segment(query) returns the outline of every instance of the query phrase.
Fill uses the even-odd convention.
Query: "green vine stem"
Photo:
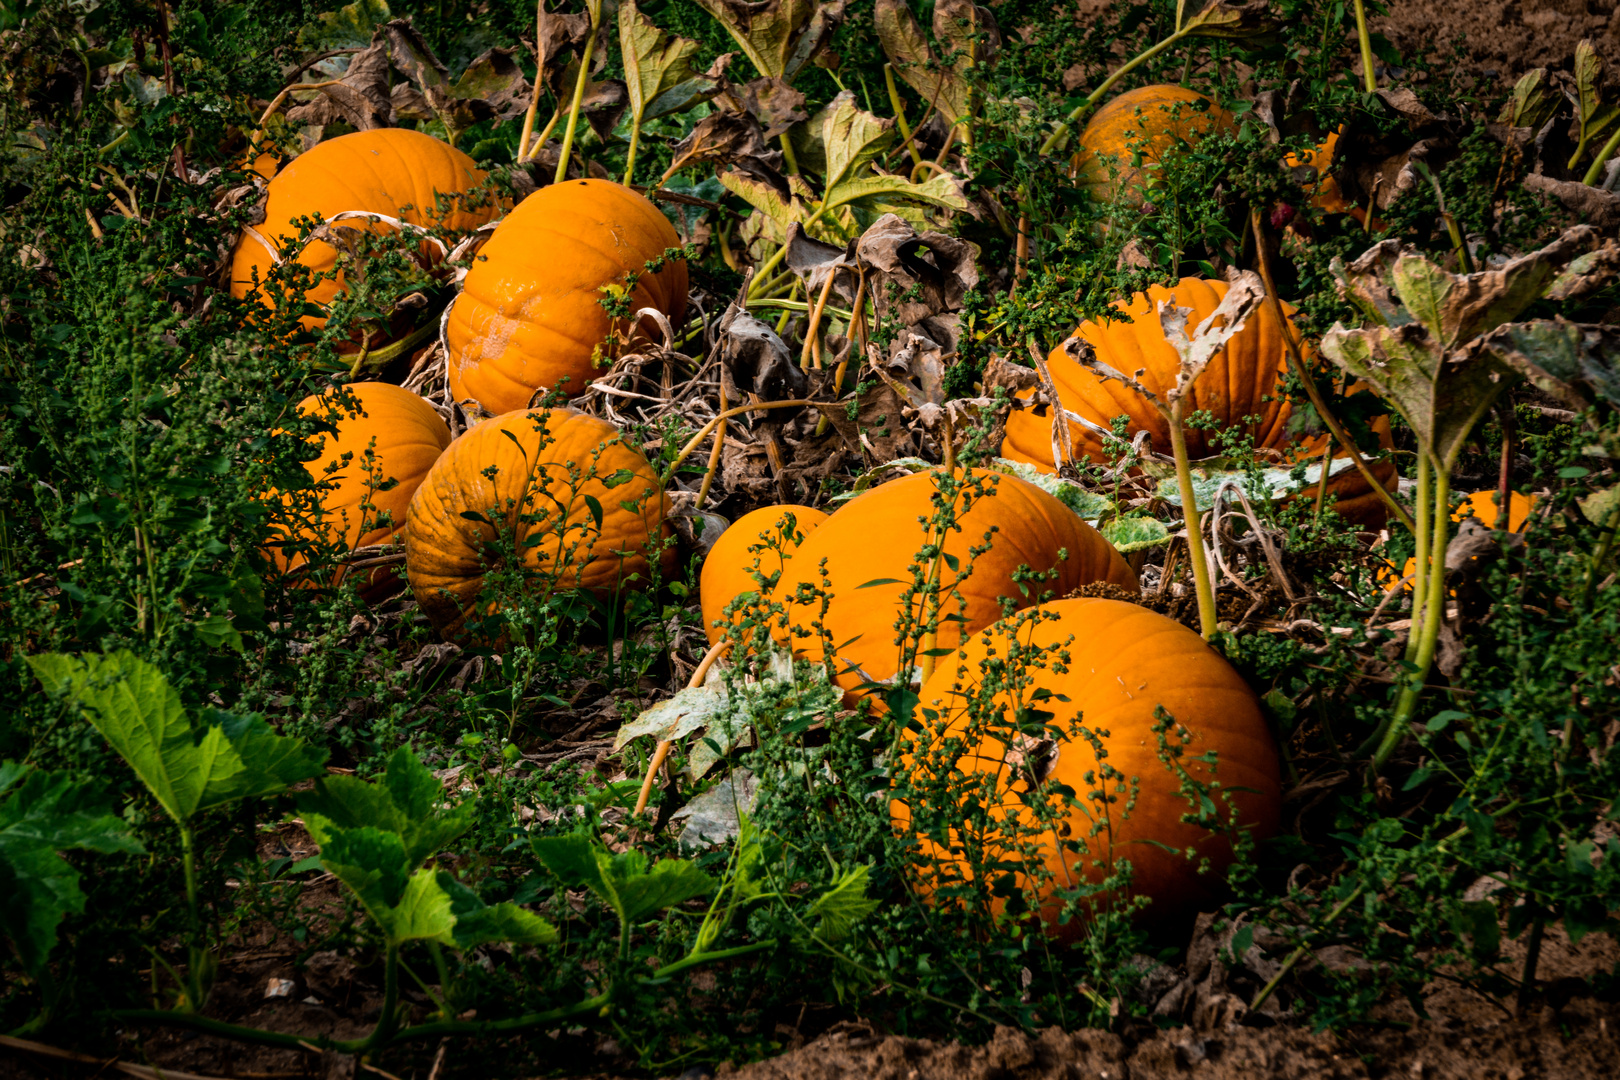
[[[203,1002],[202,969],[206,962],[199,909],[195,854],[195,836],[193,830],[183,824],[179,828],[181,838],[184,880],[186,892],[189,936],[188,959],[185,988],[187,998],[186,1009],[192,1012],[201,1009]]]
[[[1605,143],[1597,154],[1588,170],[1582,178],[1582,183],[1589,186],[1596,184],[1605,164],[1620,146],[1620,127],[1615,132]]]
[[[1169,430],[1187,531],[1188,547],[1192,565],[1202,636],[1207,642],[1217,631],[1217,609],[1209,569],[1209,564],[1201,533],[1201,514],[1197,505],[1183,423],[1183,402],[1178,398],[1171,404]]]
[[[1354,0],[1353,4],[1364,74],[1363,79],[1365,92],[1370,95],[1376,92],[1377,86],[1369,28],[1363,0]]]
[[[1416,669],[1402,689],[1395,711],[1372,760],[1372,767],[1375,772],[1384,766],[1406,733],[1433,661],[1436,650],[1441,622],[1445,613],[1446,552],[1450,521],[1448,510],[1450,476],[1444,464],[1435,461],[1433,471],[1433,534],[1428,553],[1429,566],[1423,603],[1421,634],[1414,660]],[[1415,613],[1412,635],[1420,633]]]
[[[580,109],[585,89],[589,80],[589,72],[600,24],[601,3],[588,4],[591,16],[590,32],[584,47],[565,129],[554,183],[560,184],[566,180]]]

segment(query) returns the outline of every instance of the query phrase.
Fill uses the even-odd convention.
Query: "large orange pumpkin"
[[[583,392],[597,374],[592,359],[611,333],[623,329],[601,304],[606,286],[624,286],[630,274],[638,277],[627,302],[630,310],[653,306],[678,324],[684,316],[688,287],[686,263],[678,259],[649,274],[644,265],[680,243],[676,231],[660,210],[641,195],[611,180],[572,180],[541,189],[524,200],[491,235],[465,279],[446,324],[450,388],[457,400],[475,399],[490,413],[526,408],[536,390],[555,388],[566,376],[569,396]]]
[[[434,626],[447,638],[459,636],[482,591],[486,572],[517,552],[527,570],[537,572],[543,591],[581,589],[606,598],[618,589],[650,580],[649,554],[668,536],[667,503],[658,474],[641,452],[623,441],[614,425],[571,408],[511,412],[485,421],[462,435],[433,467],[409,504],[406,543],[408,578],[417,601]],[[674,550],[664,547],[665,570],[673,563]]]
[[[482,183],[485,175],[466,154],[433,137],[410,129],[388,128],[352,133],[321,143],[297,157],[269,181],[263,224],[248,227],[239,238],[232,258],[231,293],[241,299],[277,265],[275,255],[298,238],[296,219],[314,217],[322,220],[350,211],[374,214],[422,227],[441,225],[452,232],[472,231],[495,216],[499,208],[492,204],[472,211],[455,198],[447,215],[438,209],[438,196],[461,196]],[[331,272],[338,254],[331,245],[317,240],[304,245],[296,260],[316,272]],[[304,300],[327,306],[345,287],[342,274],[318,282],[305,293]],[[393,229],[388,223],[346,218],[342,226],[378,233]],[[302,321],[306,328],[319,329],[326,320],[309,316]],[[259,171],[270,164],[261,156],[254,168]]]
[[[451,440],[450,431],[437,412],[419,396],[390,383],[368,382],[348,386],[361,411],[339,418],[335,435],[317,435],[310,440],[320,447],[319,457],[304,464],[312,479],[331,484],[321,495],[317,519],[282,535],[352,549],[387,542],[405,526],[409,500]],[[331,397],[311,395],[297,405],[304,416],[325,416],[334,403]],[[305,557],[271,545],[271,559],[283,572],[305,564]],[[398,586],[391,572],[371,576],[362,590],[370,595]],[[331,582],[336,585],[345,575],[341,568]]]
[[[788,631],[777,630],[778,638],[816,661],[825,656],[820,639],[809,630],[814,621],[822,622],[832,638],[834,676],[845,689],[892,679],[899,669],[900,652],[895,625],[902,611],[901,596],[913,580],[912,565],[929,538],[928,521],[935,516],[934,498],[941,473],[918,473],[877,486],[848,503],[810,533],[785,568],[772,597],[787,603]],[[952,496],[957,526],[945,534],[937,575],[942,595],[936,648],[953,649],[966,637],[1002,617],[1001,597],[1021,608],[1035,602],[1043,591],[1060,597],[1087,583],[1106,581],[1136,590],[1138,579],[1123,557],[1097,532],[1053,496],[1027,482],[1008,475],[975,470],[970,475],[986,491],[981,497],[960,489]],[[1022,586],[1013,577],[1022,564],[1041,572],[1056,570],[1055,580]],[[830,595],[823,614],[820,599],[804,600],[800,588],[821,590],[824,570]],[[911,602],[918,622],[925,615],[920,597]],[[973,558],[968,549],[984,546],[989,532],[989,550]]]
[[[1277,386],[1288,365],[1284,331],[1267,303],[1209,364],[1193,386],[1188,411],[1207,410],[1225,431],[1236,427],[1252,435],[1256,448],[1278,450],[1285,462],[1318,459],[1325,444],[1321,437],[1298,442],[1287,431],[1292,406]],[[1157,284],[1114,306],[1132,321],[1084,322],[1075,333],[1094,347],[1098,358],[1161,396],[1176,384],[1180,357],[1163,336],[1157,305],[1163,300],[1191,309],[1189,331],[1217,308],[1228,290],[1226,282],[1188,277],[1171,289]],[[1077,363],[1059,346],[1048,356],[1048,369],[1065,410],[1107,430],[1115,416],[1128,416],[1130,435],[1147,430],[1157,451],[1167,454],[1170,444],[1168,421],[1149,401],[1117,380],[1105,380]],[[1054,471],[1050,418],[1019,409],[1008,417],[1002,456]],[[1355,468],[1331,476],[1327,491],[1338,496],[1338,511],[1350,520],[1370,524],[1383,519],[1385,504]],[[1103,463],[1109,460],[1102,436],[1087,426],[1068,421],[1074,459]],[[1210,430],[1187,428],[1188,453],[1194,460],[1215,454]],[[1393,489],[1397,468],[1388,460],[1371,466],[1384,487]],[[1379,420],[1377,429],[1386,446],[1390,445],[1387,421]],[[1297,343],[1302,339],[1290,317],[1285,329]],[[1294,308],[1283,303],[1284,314],[1291,316]]]
[[[770,596],[787,560],[806,536],[829,517],[824,511],[805,505],[774,505],[755,510],[741,517],[723,532],[705,557],[700,577],[700,603],[705,631],[711,644],[716,644],[724,635],[726,626],[725,609],[738,596],[748,593],[759,593],[762,599]],[[763,584],[755,578],[756,562],[759,575],[765,579]]]
[[[1037,621],[1016,615],[975,636],[953,657],[946,659],[921,691],[920,723],[901,736],[900,768],[912,771],[913,789],[939,800],[971,800],[987,808],[987,821],[965,811],[945,834],[919,836],[924,891],[972,878],[964,850],[987,862],[1022,861],[1010,830],[1022,830],[1051,876],[1038,890],[1039,912],[1050,935],[1069,942],[1084,933],[1083,919],[1061,924],[1059,890],[1105,881],[1121,858],[1131,862],[1130,893],[1151,899],[1142,917],[1158,924],[1207,908],[1221,892],[1221,873],[1232,862],[1232,812],[1218,796],[1220,832],[1181,817],[1197,811],[1181,793],[1182,780],[1161,760],[1155,713],[1161,706],[1176,722],[1164,735],[1192,779],[1232,794],[1237,826],[1262,839],[1275,831],[1280,815],[1279,755],[1254,693],[1231,666],[1194,632],[1138,605],[1103,599],[1070,599],[1045,606],[1057,619]],[[992,717],[973,720],[968,705],[987,677],[1005,680],[1017,670],[1009,660],[1014,644],[1041,655],[1026,671],[1031,683],[1013,695],[1004,689],[993,695]],[[1048,725],[1055,747],[1038,747],[1036,739],[1011,738],[1016,710],[1031,705],[1054,714]],[[1055,818],[1043,833],[1032,804],[1037,778],[1066,785],[1075,793],[1072,807],[1047,803]],[[911,825],[911,807],[897,800],[890,809],[901,830]],[[1075,719],[1096,738],[1066,738]],[[1034,874],[1017,874],[1020,889],[1036,888]],[[1211,873],[1199,874],[1197,859],[1209,858]],[[1113,781],[1100,779],[1105,765],[1118,773]],[[1034,690],[1048,690],[1053,697],[1036,703]],[[963,776],[983,783],[968,793]]]
[[[1071,168],[1079,183],[1103,201],[1140,205],[1156,182],[1161,167],[1171,156],[1209,134],[1236,130],[1232,115],[1198,92],[1177,85],[1151,85],[1130,90],[1106,102],[1092,116],[1080,135]]]

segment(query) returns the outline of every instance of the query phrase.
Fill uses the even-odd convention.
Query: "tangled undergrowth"
[[[324,1050],[404,1075],[454,1037],[473,1047],[450,1067],[481,1076],[609,1067],[654,1073],[763,1055],[851,1016],[900,1033],[982,1039],[997,1025],[1137,1028],[1205,1020],[1343,1027],[1447,980],[1521,1008],[1546,992],[1536,958],[1551,927],[1572,941],[1617,930],[1620,622],[1615,156],[1620,121],[1595,47],[1497,86],[1432,58],[1399,55],[1336,2],[1081,5],[831,0],[586,0],[554,9],[454,0],[407,14],[371,0],[330,11],[289,3],[0,3],[0,935],[6,943],[0,1026],[18,1040],[165,1064],[174,1028],[209,1034],[213,1064],[251,1044],[279,1067]],[[450,629],[409,591],[423,564],[378,506],[393,487],[378,445],[360,454],[370,542],[320,525],[341,467],[311,476],[312,440],[339,430],[362,383],[393,383],[432,405],[452,445],[485,416],[464,377],[449,313],[498,221],[526,198],[584,178],[627,183],[661,209],[675,238],[589,298],[611,329],[590,347],[587,382],[539,386],[514,444],[568,463],[553,481],[457,513],[492,530],[473,558],[480,579]],[[1249,688],[1276,748],[1277,828],[1254,830],[1246,795],[1171,709],[1146,726],[1152,773],[1110,767],[1110,732],[1047,684],[1093,652],[1076,600],[1137,603],[1202,634]],[[232,267],[274,175],[334,138],[408,128],[464,151],[480,176],[397,228],[306,215],[245,282]],[[1122,567],[1067,586],[1057,565],[1007,567],[1004,635],[1068,635],[983,666],[958,725],[930,687],[950,677],[997,540],[970,515],[1002,485],[1034,487]],[[835,562],[788,558],[866,493],[908,476],[930,476],[919,537],[860,597],[887,668],[840,664]],[[1222,284],[1207,309],[1144,307],[1130,326],[1178,349],[1155,405],[1083,418],[1054,371],[1067,362],[1147,391],[1145,370],[1109,368],[1112,304],[1188,277]],[[798,512],[751,540],[721,633],[700,612],[704,561],[730,521],[776,505]],[[1244,323],[1272,328],[1276,383],[1201,399],[1195,378]],[[620,509],[655,519],[627,588],[577,588],[594,543]],[[1095,850],[1064,830],[1084,816],[1103,835],[1151,809],[1226,845]],[[1131,115],[1180,130],[1168,151],[1145,126],[1099,158],[1084,125],[1124,91],[1196,90]],[[1205,892],[1174,918],[1151,896],[1160,854]],[[641,456],[659,494],[602,465],[609,446]],[[573,409],[615,434],[574,444],[554,426]],[[679,267],[691,285],[682,306],[645,299]],[[1184,968],[1189,937],[1220,961],[1196,983]],[[964,749],[990,745],[999,773],[964,769]],[[1056,767],[1066,753],[1094,760],[1077,783]],[[1060,833],[1075,865],[1045,861]],[[877,531],[846,549],[904,541]]]

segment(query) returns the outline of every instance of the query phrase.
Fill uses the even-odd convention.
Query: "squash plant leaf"
[[[582,830],[567,835],[533,838],[530,845],[541,862],[568,887],[585,887],[609,906],[625,926],[639,922],[660,910],[712,892],[715,882],[690,860],[663,859],[649,869],[646,854],[634,849],[615,855],[605,850],[588,831]]]
[[[1236,40],[1257,38],[1275,33],[1279,24],[1268,16],[1267,5],[1263,2],[1233,2],[1229,0],[1213,0],[1209,4],[1185,21],[1181,32],[1181,36]]]
[[[869,867],[863,864],[838,874],[831,886],[816,899],[806,914],[816,921],[816,935],[824,944],[836,944],[849,936],[857,923],[879,907],[880,902],[867,896]]]
[[[1403,415],[1427,451],[1449,471],[1473,427],[1510,384],[1516,371],[1500,353],[1477,340],[1512,320],[1538,298],[1548,295],[1579,295],[1614,275],[1614,259],[1604,257],[1609,248],[1588,252],[1599,236],[1590,225],[1571,227],[1549,245],[1513,260],[1497,269],[1462,275],[1452,274],[1390,240],[1376,245],[1347,267],[1337,258],[1332,265],[1341,295],[1362,309],[1368,325],[1352,330],[1337,324],[1323,339],[1322,351],[1336,364],[1368,384]]]
[[[472,827],[475,806],[469,802],[445,808],[443,786],[406,745],[401,747],[389,758],[381,783],[370,783],[351,776],[331,775],[319,777],[314,790],[299,797],[298,804],[315,839],[323,845],[340,831],[367,828],[388,832],[398,836],[408,868],[417,866]]]
[[[1560,318],[1552,320],[1537,320],[1503,325],[1481,339],[1478,346],[1526,377],[1537,388],[1557,398],[1576,411],[1583,411],[1600,399],[1620,409],[1620,366],[1614,359],[1620,355],[1620,332],[1611,326],[1573,323]]]
[[[276,735],[257,717],[230,717],[229,723],[211,722],[194,732],[175,690],[158,669],[126,651],[73,657],[61,654],[44,654],[26,658],[49,693],[70,698],[132,768],[175,822],[185,825],[196,812],[243,798],[277,793],[293,782],[318,774],[326,754],[298,740]]]
[[[511,902],[488,905],[470,888],[457,880],[446,871],[437,872],[437,885],[450,897],[452,914],[455,918],[453,933],[455,947],[464,950],[483,944],[501,942],[534,945],[554,943],[558,936],[556,928],[543,918]]]
[[[844,17],[848,0],[696,0],[697,4],[724,26],[747,57],[763,76],[789,80],[826,46]]]
[[[81,874],[59,854],[69,850],[139,854],[145,850],[129,834],[126,822],[89,800],[83,787],[66,776],[32,770],[18,762],[0,763],[0,794],[11,792],[0,803],[0,933],[10,940],[25,971],[36,976],[43,970],[65,915],[83,913],[86,899],[79,886]]]
[[[632,125],[638,127],[643,121],[685,111],[714,96],[722,83],[717,74],[696,72],[691,63],[702,48],[698,42],[666,33],[640,12],[633,0],[622,0],[618,10],[619,36]]]

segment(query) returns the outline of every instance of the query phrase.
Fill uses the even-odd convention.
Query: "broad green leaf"
[[[926,106],[935,105],[941,114],[954,123],[968,115],[971,101],[971,87],[956,68],[942,64],[936,59],[910,6],[903,0],[877,0],[873,16],[878,39],[896,74],[915,90]]]
[[[843,18],[848,0],[694,0],[723,26],[762,75],[789,80],[827,44]]]
[[[447,872],[440,870],[437,875],[438,886],[450,897],[452,913],[455,919],[453,934],[455,947],[464,950],[483,944],[504,942],[519,945],[549,944],[557,940],[557,929],[539,916],[509,901],[487,906],[478,895]]]
[[[322,843],[321,863],[353,892],[392,945],[423,938],[454,945],[452,933],[455,922],[450,897],[439,885],[435,871],[424,868],[414,870],[398,834],[372,828],[333,830]]]
[[[70,697],[132,768],[172,818],[183,825],[203,805],[204,793],[229,792],[244,784],[247,768],[219,726],[209,726],[196,741],[177,693],[158,669],[124,650],[104,655],[88,654],[78,658],[52,653],[27,658],[49,693]]]
[[[639,922],[659,911],[693,898],[707,895],[713,891],[715,882],[692,861],[677,859],[664,859],[654,864],[650,871],[639,871],[628,874],[616,883],[623,902],[626,922]]]
[[[1101,526],[1100,533],[1119,551],[1124,554],[1169,543],[1171,538],[1167,525],[1155,518],[1143,515],[1131,515],[1111,519]]]
[[[12,792],[0,805],[0,933],[9,938],[26,972],[38,976],[57,941],[58,928],[66,914],[83,912],[86,900],[79,886],[80,873],[59,854],[69,849],[138,854],[144,850],[129,834],[127,824],[118,816],[84,804],[83,789],[69,778],[32,771],[17,762],[0,764],[0,792]]]
[[[839,874],[830,888],[819,896],[811,906],[806,916],[817,921],[816,936],[828,944],[834,944],[848,937],[856,924],[880,906],[879,901],[866,896],[870,868],[863,864]]]
[[[720,87],[719,79],[694,70],[691,63],[701,49],[699,42],[665,33],[640,12],[633,0],[622,0],[618,10],[619,38],[633,124],[689,109],[713,96]]]
[[[636,923],[659,910],[713,890],[713,880],[687,860],[662,860],[648,871],[646,854],[635,849],[611,856],[585,829],[569,835],[532,838],[531,846],[543,864],[569,887],[586,887],[617,913],[622,924]]]
[[[823,201],[836,205],[853,200],[837,195],[840,186],[855,180],[860,169],[876,158],[888,145],[894,133],[895,122],[866,112],[857,107],[854,92],[846,90],[837,95],[818,115],[818,129],[825,159],[823,170],[826,194]]]
[[[453,932],[455,921],[450,898],[439,885],[435,871],[425,868],[418,870],[412,875],[398,904],[382,913],[372,912],[387,937],[396,944],[414,940],[431,940],[454,946]]]
[[[303,780],[321,776],[328,754],[325,749],[312,746],[300,739],[278,735],[259,714],[238,715],[216,710],[204,717],[210,725],[219,725],[235,752],[251,767],[232,781],[236,789],[229,792],[211,787],[203,794],[203,805],[214,805],[236,798],[273,794]]]
[[[725,169],[718,177],[726,189],[739,196],[760,212],[767,226],[765,233],[774,241],[781,244],[786,238],[790,224],[808,219],[810,212],[796,195],[785,193],[763,179],[734,169]]]
[[[925,217],[919,218],[903,213],[900,207],[893,204],[893,200],[927,204],[955,211],[967,211],[971,205],[965,194],[960,179],[952,175],[937,174],[917,185],[898,175],[874,174],[844,181],[828,192],[824,201],[833,206],[849,205],[867,209],[870,214],[879,216],[887,211],[897,213],[914,226],[921,228],[931,227],[936,223]]]
[[[1521,77],[1516,84],[1511,98],[1504,108],[1502,119],[1512,127],[1528,127],[1537,132],[1550,119],[1558,104],[1558,97],[1550,86],[1548,68],[1535,68]]]
[[[299,804],[318,843],[336,830],[371,828],[397,834],[411,866],[416,866],[471,828],[475,806],[469,802],[445,809],[443,786],[406,745],[401,747],[389,758],[382,783],[370,783],[351,776],[324,776],[318,779],[314,790],[299,797]]]
[[[303,50],[318,51],[346,48],[362,48],[369,44],[377,27],[389,21],[393,15],[385,0],[357,0],[333,12],[316,15],[315,22],[299,32],[298,43]]]

